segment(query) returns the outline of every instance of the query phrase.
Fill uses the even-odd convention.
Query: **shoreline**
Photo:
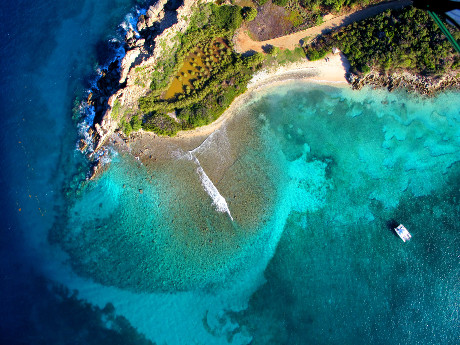
[[[349,85],[346,76],[349,71],[350,66],[345,56],[341,53],[334,55],[332,54],[328,55],[329,60],[327,63],[324,59],[316,61],[311,61],[307,60],[262,70],[256,73],[249,83],[247,89],[242,95],[238,96],[218,119],[207,125],[190,130],[182,130],[174,137],[169,139],[188,139],[196,137],[207,137],[220,128],[229,119],[235,114],[235,110],[239,108],[257,92],[270,88],[286,84],[293,81],[299,81],[312,82],[324,84],[343,85]],[[158,137],[156,134],[143,131],[142,133]]]
[[[171,47],[172,38],[179,32],[184,31],[188,26],[188,17],[196,10],[195,1],[187,0],[173,8],[166,7],[167,0],[161,0],[148,8],[147,12],[137,19],[137,30],[132,28],[126,34],[125,41],[128,50],[119,65],[111,63],[105,76],[98,81],[98,92],[90,93],[87,102],[95,108],[95,117],[88,136],[92,138],[92,151],[98,152],[119,128],[118,111],[132,113],[138,111],[138,99],[150,92],[148,75],[154,71],[161,56],[167,47]],[[304,59],[299,62],[265,68],[254,75],[244,92],[233,101],[223,114],[210,124],[190,130],[182,130],[168,140],[207,136],[222,126],[232,116],[236,109],[253,96],[255,92],[268,87],[275,87],[293,80],[339,85],[350,85],[354,89],[359,89],[365,85],[388,88],[391,92],[394,88],[405,88],[422,94],[426,94],[447,88],[451,85],[460,85],[458,80],[441,81],[439,87],[432,88],[426,85],[433,85],[432,76],[421,79],[406,72],[395,72],[392,76],[379,75],[356,75],[350,72],[350,65],[343,53],[335,54],[330,53],[326,59],[311,61]],[[129,137],[129,142],[133,142],[144,135],[155,138],[163,137],[151,132],[140,130]],[[79,146],[83,153],[89,143],[81,139]],[[180,19],[176,22],[169,20],[175,15]],[[153,30],[157,25],[161,28],[160,33]],[[308,29],[309,30],[320,30],[321,26]],[[290,35],[275,39],[286,39]],[[204,4],[213,0],[203,0]],[[237,43],[234,48],[239,51]],[[392,6],[398,2],[390,2]],[[403,74],[402,78],[395,76]],[[298,43],[297,39],[292,42]],[[116,112],[114,117],[112,112]]]
[[[153,164],[157,165],[170,160],[175,154],[176,150],[190,151],[201,145],[210,136],[221,129],[237,114],[239,109],[249,102],[256,96],[273,88],[293,82],[302,82],[324,84],[345,87],[351,87],[346,78],[350,67],[347,60],[343,54],[330,54],[328,63],[324,60],[312,61],[306,60],[281,66],[280,65],[264,69],[255,74],[249,83],[246,91],[235,99],[220,117],[210,124],[193,129],[179,131],[175,137],[162,136],[142,130],[132,134],[126,143],[118,133],[114,133],[109,141],[113,143],[114,149],[120,153],[128,153],[145,165]],[[102,167],[97,167],[93,173],[94,177],[103,171]]]

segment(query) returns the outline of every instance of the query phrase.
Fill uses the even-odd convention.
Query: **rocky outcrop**
[[[172,53],[178,46],[177,34],[185,32],[188,27],[190,17],[197,3],[197,0],[184,0],[182,6],[175,8],[182,2],[171,0],[160,0],[149,8],[146,14],[141,16],[137,24],[138,34],[131,30],[126,34],[126,44],[129,49],[121,62],[119,73],[119,79],[112,85],[113,91],[107,103],[106,109],[94,125],[97,135],[95,139],[96,145],[96,151],[102,147],[105,141],[117,128],[119,119],[111,115],[116,100],[123,109],[137,110],[139,98],[149,93],[150,77],[157,67],[158,62],[162,56]],[[214,0],[201,0],[202,3],[210,2]]]
[[[157,3],[149,7],[148,11],[147,11],[146,15],[142,15],[140,16],[137,24],[137,28],[139,32],[147,28],[152,27],[154,23],[161,21],[164,18],[165,14],[165,6],[168,1],[166,0],[159,0]]]
[[[118,126],[118,119],[114,116],[112,116],[112,110],[117,99],[116,94],[110,97],[108,101],[108,108],[105,113],[100,124],[98,122],[94,125],[96,132],[95,138],[96,140],[96,146],[95,151],[99,150],[109,136],[114,133]]]
[[[440,77],[434,77],[417,75],[405,72],[386,74],[372,71],[366,75],[361,76],[351,73],[346,77],[353,88],[358,90],[367,85],[386,88],[390,91],[397,89],[404,89],[424,95],[430,96],[447,89],[460,89],[460,76],[452,74],[447,74]]]
[[[136,49],[129,50],[126,54],[121,63],[121,74],[119,82],[121,84],[125,82],[129,72],[134,63],[136,59],[141,53],[141,48],[134,48]]]

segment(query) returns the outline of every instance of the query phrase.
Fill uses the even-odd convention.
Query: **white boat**
[[[394,228],[394,229],[401,239],[405,242],[410,240],[411,239],[411,235],[407,229],[401,224],[398,227]]]

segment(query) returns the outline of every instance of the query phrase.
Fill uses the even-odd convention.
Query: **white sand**
[[[214,122],[208,125],[197,128],[193,130],[184,131],[180,131],[176,137],[178,139],[195,137],[208,136],[216,130],[220,128],[225,121],[231,117],[249,98],[253,92],[257,92],[264,88],[282,84],[294,80],[299,80],[347,85],[347,81],[345,77],[350,67],[349,63],[343,54],[329,54],[327,63],[325,59],[315,61],[309,61],[307,60],[282,66],[269,70],[263,70],[256,73],[248,85],[248,90],[242,95],[236,98],[228,109]]]

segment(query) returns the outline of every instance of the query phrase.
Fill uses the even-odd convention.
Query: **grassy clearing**
[[[232,51],[225,39],[220,37],[210,42],[201,44],[186,56],[182,66],[173,78],[171,83],[162,98],[169,100],[183,99],[187,95],[205,85],[208,79],[218,72],[217,66],[221,67],[231,62],[232,55]]]
[[[120,128],[127,134],[139,127],[139,121],[144,130],[152,131],[160,135],[174,136],[179,129],[189,129],[208,124],[218,118],[238,95],[244,92],[247,84],[257,69],[261,67],[264,58],[262,54],[258,54],[248,57],[244,57],[234,52],[231,41],[236,29],[241,27],[243,20],[250,21],[251,17],[248,13],[248,8],[210,3],[204,4],[198,3],[198,7],[191,16],[189,28],[184,34],[178,34],[176,38],[177,45],[161,58],[150,77],[150,91],[146,96],[139,98],[139,111],[135,114],[130,114],[131,118],[126,117],[121,119]],[[139,82],[145,82],[145,73],[139,69]]]
[[[294,27],[299,27],[304,21],[304,19],[300,13],[296,10],[291,10],[286,18]]]
[[[279,51],[277,54],[272,57],[273,61],[278,63],[282,65],[287,63],[291,63],[300,61],[306,58],[306,55],[304,49],[300,47],[298,47],[293,50],[284,49]]]

